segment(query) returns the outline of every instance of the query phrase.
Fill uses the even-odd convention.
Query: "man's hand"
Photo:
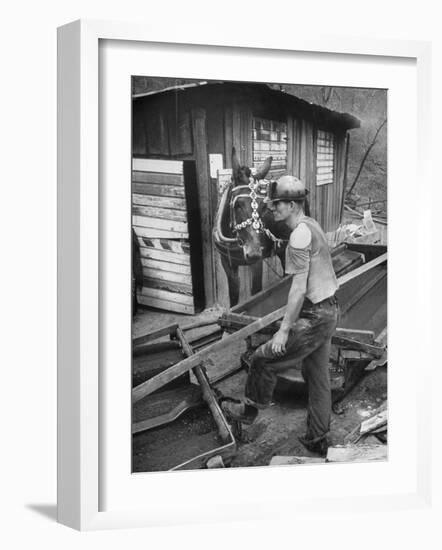
[[[277,356],[283,356],[286,351],[286,345],[289,333],[290,332],[280,329],[274,335],[272,339],[272,344],[271,349],[273,353]]]

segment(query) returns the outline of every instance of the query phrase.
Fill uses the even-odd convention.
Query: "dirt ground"
[[[305,432],[307,398],[305,384],[299,383],[279,388],[274,392],[274,405],[262,411],[254,425],[244,428],[243,441],[238,442],[237,452],[231,461],[231,467],[257,466],[268,465],[272,457],[277,455],[300,456],[313,456],[299,442],[297,437]],[[188,412],[169,426],[159,428],[138,434],[133,438],[133,471],[155,471],[168,469],[190,458],[219,445],[214,424],[207,407],[203,406]],[[329,438],[332,445],[343,444],[345,437],[363,420],[371,415],[387,398],[387,367],[379,367],[374,371],[368,373],[341,403],[342,413],[338,415],[333,413]],[[139,336],[161,326],[176,322],[183,326],[196,319],[187,315],[171,314],[153,310],[144,309],[137,314],[134,324],[134,336]],[[239,367],[240,355],[245,346],[241,345],[229,348],[214,356],[208,377],[212,379],[236,363]],[[243,369],[214,385],[224,394],[238,398],[243,396],[246,374]],[[217,316],[221,310],[207,310],[196,318],[210,319]],[[193,330],[191,334],[207,332],[207,328]]]

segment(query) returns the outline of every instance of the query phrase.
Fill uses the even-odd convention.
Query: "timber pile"
[[[330,447],[327,454],[326,462],[361,462],[380,461],[384,461],[388,459],[388,449],[387,445],[380,444],[378,445],[354,445]]]
[[[360,423],[345,439],[345,444],[355,444],[359,442],[364,443],[370,436],[374,436],[382,443],[386,443],[388,435],[388,415],[387,400],[380,407],[375,410],[371,416]]]

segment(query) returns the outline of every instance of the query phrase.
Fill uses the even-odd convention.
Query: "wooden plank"
[[[388,421],[388,411],[386,408],[377,414],[362,422],[360,428],[360,434],[362,435],[373,431],[379,428],[387,425]]]
[[[347,338],[334,334],[332,337],[332,344],[333,344],[346,349],[358,350],[368,354],[372,357],[378,358],[382,357],[385,351],[384,347],[374,345]]]
[[[151,297],[156,298],[167,301],[179,303],[185,305],[194,306],[194,300],[193,296],[180,293],[176,293],[168,291],[158,289],[154,288],[143,287],[141,291],[138,294],[145,297]]]
[[[327,462],[357,462],[380,461],[388,460],[388,445],[353,445],[351,446],[343,446],[329,447],[327,454]]]
[[[199,351],[192,356],[178,363],[162,373],[139,385],[132,390],[132,401],[135,402],[156,390],[177,377],[200,364],[202,360],[209,358],[214,353],[220,351],[241,341],[276,321],[284,316],[286,309],[286,305],[241,329],[226,339],[218,341],[204,349]]]
[[[157,279],[149,277],[143,277],[143,287],[156,289],[160,289],[176,293],[179,293],[189,295],[193,295],[193,288],[191,284],[182,281],[176,282],[174,281]]]
[[[138,302],[143,305],[172,312],[183,313],[191,315],[195,313],[195,310],[193,306],[178,303],[159,299],[153,297],[138,295],[137,294]],[[156,376],[151,379],[151,380],[155,380]],[[168,370],[164,371],[168,373]]]
[[[190,112],[188,111],[183,111],[178,107],[169,113],[168,121],[169,133],[169,143],[171,155],[192,155],[192,138]]]
[[[152,172],[148,172],[132,171],[132,182],[149,184],[171,185],[184,186],[184,179],[183,175],[179,174],[172,174]]]
[[[192,279],[191,275],[168,271],[150,268],[143,266],[142,270],[143,272],[143,277],[158,279],[160,280],[181,283],[192,286]]]
[[[148,227],[142,227],[133,225],[137,235],[149,239],[176,239],[180,240],[189,238],[188,232],[181,232],[168,230],[164,230],[156,228]]]
[[[188,233],[188,226],[187,222],[182,222],[174,220],[169,220],[158,218],[148,217],[133,215],[132,217],[133,225],[135,226],[149,228],[155,228],[166,231]]]
[[[142,216],[149,217],[158,218],[177,221],[182,221],[187,222],[187,211],[177,210],[171,208],[149,207],[133,205],[132,208],[132,215]]]
[[[149,207],[168,208],[176,210],[187,210],[186,202],[184,198],[178,198],[161,196],[147,195],[132,193],[132,201],[133,205]]]
[[[296,456],[281,456],[277,455],[272,457],[268,466],[300,465],[301,464],[312,464],[325,463],[327,459],[318,457]]]
[[[151,259],[157,260],[165,262],[169,262],[184,265],[190,265],[190,258],[188,254],[180,254],[172,252],[165,250],[160,250],[156,248],[140,247],[140,254],[142,258]]]
[[[295,174],[296,176],[294,165],[294,147],[295,143],[294,128],[294,121],[293,117],[289,114],[287,122],[287,170],[289,174]]]
[[[190,245],[188,240],[182,239],[178,240],[172,239],[150,238],[144,237],[137,235],[140,247],[146,247],[173,252],[179,254],[185,254],[189,256],[190,252]]]
[[[238,104],[234,104],[232,112],[232,136],[233,144],[240,159],[240,164],[245,164],[245,161],[243,159],[244,152],[241,147],[241,138],[240,134],[241,122],[241,108]]]
[[[344,275],[337,280],[340,286],[364,273],[377,266],[387,261],[387,253],[385,253],[358,268]]]
[[[182,264],[165,261],[162,261],[149,258],[141,258],[142,266],[151,269],[156,269],[164,271],[186,274],[191,275],[191,269],[189,264]]]
[[[132,193],[157,196],[170,197],[185,198],[185,190],[183,186],[179,186],[156,184],[139,183],[135,182],[136,183],[132,183]]]
[[[217,427],[220,438],[223,443],[231,442],[232,436],[226,420],[214,395],[205,372],[203,369],[203,362],[202,364],[196,365],[193,370],[202,391],[203,397],[212,414],[213,419]],[[193,350],[185,338],[183,331],[179,327],[176,332],[184,354],[188,357],[195,355]]]
[[[341,337],[348,338],[361,342],[368,343],[366,344],[371,344],[375,343],[375,335],[373,331],[361,330],[341,328],[337,328],[335,332],[336,335]]]
[[[136,171],[152,172],[176,174],[183,174],[183,162],[181,161],[166,160],[154,159],[150,159],[134,158],[132,165],[132,169]]]
[[[352,295],[346,303],[342,306],[341,311],[342,316],[369,292],[368,291],[372,288],[381,280],[385,277],[387,277],[387,271],[380,271],[373,276]]]
[[[150,332],[146,334],[132,339],[133,348],[134,347],[150,342],[162,337],[166,336],[173,336],[176,332],[177,327],[178,329],[178,324],[174,323]]]
[[[175,402],[176,404],[169,411],[150,418],[138,421],[132,424],[132,434],[134,434],[161,426],[172,422],[181,416],[185,412],[192,408],[199,406],[203,402],[200,388],[194,384],[188,387],[180,388],[163,392],[150,398],[149,404],[154,412],[164,403],[166,405]],[[179,399],[177,403],[177,398]]]
[[[198,189],[199,210],[200,214],[201,225],[203,276],[204,283],[205,307],[213,305],[215,301],[215,290],[216,286],[214,265],[213,261],[212,232],[212,218],[214,213],[211,210],[210,192],[209,188],[210,182],[210,176],[208,164],[208,158],[206,128],[206,116],[205,109],[192,109],[192,120]]]
[[[229,105],[225,107],[224,114],[224,128],[225,150],[225,164],[226,168],[232,168],[232,164],[231,159],[233,144],[232,119],[232,107]]]
[[[251,166],[252,162],[253,149],[252,134],[252,114],[250,108],[246,105],[241,105],[240,110],[240,148],[242,161],[246,166]],[[269,156],[270,153],[267,152],[266,156]]]

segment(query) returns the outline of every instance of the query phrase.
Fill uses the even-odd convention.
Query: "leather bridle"
[[[265,187],[266,191],[270,182],[269,180],[258,180],[251,176],[250,175],[248,185],[240,185],[233,188],[231,192],[234,194],[231,198],[230,203],[230,216],[232,232],[236,234],[236,237],[241,244],[242,240],[238,234],[242,230],[249,226],[251,226],[258,233],[263,233],[275,243],[283,242],[272,234],[269,229],[265,227],[258,211],[258,200],[264,200],[264,198],[267,193],[264,194],[259,190]],[[235,208],[236,203],[239,198],[249,198],[251,202],[252,213],[250,217],[240,223],[236,223]],[[248,191],[245,193],[240,191],[246,190]],[[236,194],[236,190],[241,192]]]

